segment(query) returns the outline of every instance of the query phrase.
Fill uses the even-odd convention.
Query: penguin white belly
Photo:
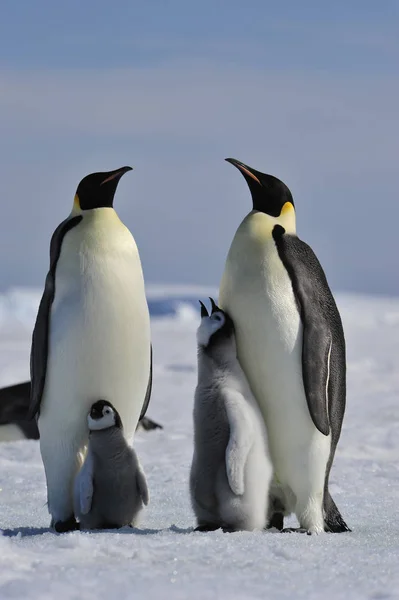
[[[248,258],[248,252],[242,252],[228,257],[220,291],[220,304],[231,316],[235,324],[239,359],[263,414],[268,431],[270,451],[274,467],[276,483],[282,487],[289,510],[294,510],[298,515],[310,511],[313,504],[320,505],[310,527],[316,531],[323,530],[321,508],[326,467],[330,452],[330,439],[319,432],[313,423],[308,408],[302,379],[302,326],[289,276],[278,256],[273,240],[264,244],[262,253]]]
[[[103,215],[103,208],[99,215],[85,219],[65,236],[57,265],[55,281],[55,296],[50,315],[50,329],[46,381],[40,410],[39,425],[42,453],[48,478],[62,488],[64,495],[48,488],[50,509],[55,520],[68,518],[71,504],[70,491],[74,474],[79,465],[79,452],[84,449],[88,435],[86,417],[92,403],[100,399],[110,400],[120,414],[126,439],[131,442],[142,409],[150,373],[150,324],[140,260],[135,243],[130,233],[114,214]],[[60,472],[56,477],[54,471]]]
[[[66,427],[78,419],[86,426],[86,417],[91,404],[98,399],[109,399],[120,413],[126,437],[132,437],[139,418],[148,382],[150,363],[150,325],[140,261],[133,239],[123,239],[127,231],[117,232],[122,238],[121,243],[109,244],[100,252],[103,230],[99,228],[98,239],[93,235],[92,243],[97,241],[95,252],[85,240],[81,242],[78,256],[68,249],[67,245],[77,246],[73,236],[83,236],[78,227],[65,238],[56,273],[56,292],[50,316],[50,334],[46,384],[42,401],[41,418],[45,417],[47,410],[55,410],[58,418]],[[113,237],[108,223],[106,237]]]

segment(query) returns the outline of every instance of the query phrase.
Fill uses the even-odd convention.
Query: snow
[[[193,393],[196,382],[196,355],[195,332],[198,320],[197,300],[217,291],[202,288],[149,286],[147,290],[151,309],[154,353],[154,388],[148,415],[164,425],[163,431],[139,432],[134,442],[147,475],[151,498],[138,529],[117,532],[72,533],[57,535],[49,532],[44,474],[37,441],[4,442],[0,447],[0,591],[1,600],[28,598],[44,600],[123,598],[226,599],[331,599],[340,598],[380,600],[399,597],[399,364],[399,300],[337,295],[345,327],[348,351],[348,399],[346,416],[331,479],[331,490],[338,506],[353,532],[345,534],[311,536],[270,532],[224,534],[219,531],[205,534],[193,532],[194,518],[189,502],[188,479],[192,450],[192,417]],[[28,377],[30,337],[40,295],[36,290],[12,290],[0,297],[0,386],[15,383]]]

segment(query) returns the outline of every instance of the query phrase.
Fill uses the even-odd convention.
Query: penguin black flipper
[[[32,419],[39,411],[46,378],[50,313],[55,294],[55,278],[57,263],[60,255],[63,238],[69,231],[80,223],[83,217],[81,215],[65,219],[56,229],[51,239],[50,248],[50,268],[46,278],[44,290],[39,307],[38,313],[32,337],[32,342],[30,362],[31,378],[31,387],[30,404],[27,418]]]
[[[143,405],[140,416],[140,421],[144,417],[147,411],[151,396],[152,389],[152,385],[153,363],[153,352],[152,345],[151,343],[150,350],[150,370],[148,383],[145,397]]]
[[[346,353],[344,332],[340,315],[323,270],[313,250],[295,235],[286,234],[282,226],[276,225],[273,230],[273,235],[279,255],[289,275],[300,314],[303,327],[302,371],[305,393],[311,418],[318,430],[325,435],[331,434],[331,448],[325,476],[324,498],[325,526],[326,531],[337,532],[351,531],[343,519],[328,490],[329,475],[341,431],[346,402]]]
[[[276,225],[272,231],[279,255],[290,277],[301,318],[303,329],[302,369],[304,386],[310,415],[317,429],[325,435],[329,435],[331,427],[334,439],[336,431],[340,432],[345,405],[345,377],[346,369],[344,333],[340,316],[323,270],[313,250],[296,236],[286,234],[282,226]]]

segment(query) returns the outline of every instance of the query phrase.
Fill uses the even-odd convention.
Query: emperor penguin
[[[39,433],[36,421],[31,419],[27,419],[27,413],[29,405],[30,393],[30,381],[18,384],[9,386],[0,389],[0,442],[4,442],[29,439],[39,440]]]
[[[194,450],[190,474],[190,487],[192,506],[197,518],[198,525],[195,531],[211,531],[219,528],[228,531],[264,529],[267,520],[269,484],[272,476],[272,466],[268,452],[266,428],[261,413],[237,358],[234,328],[231,318],[211,300],[212,310],[210,316],[205,306],[201,302],[201,322],[197,331],[198,353],[198,382],[195,393],[194,410]]]
[[[87,414],[93,401],[98,398],[111,399],[124,424],[123,434],[128,442],[132,440],[139,419],[145,414],[150,398],[152,382],[152,355],[149,312],[145,294],[143,274],[138,250],[132,234],[121,221],[113,207],[114,196],[119,180],[132,167],[124,167],[113,171],[92,173],[81,180],[77,188],[71,213],[55,230],[50,243],[50,266],[32,337],[30,416],[38,415],[41,454],[46,474],[48,507],[51,517],[51,526],[58,533],[76,528],[73,507],[73,482],[84,455],[88,437]]]
[[[80,529],[110,529],[136,525],[139,514],[142,509],[149,501],[149,495],[145,475],[135,452],[127,443],[123,433],[123,426],[119,413],[111,403],[102,399],[93,404],[88,415],[89,440],[87,453],[84,463],[75,480],[74,489],[74,504],[75,516],[79,519]]]
[[[229,313],[235,324],[238,357],[263,415],[268,431],[269,446],[274,468],[270,502],[271,511],[269,525],[282,530],[284,515],[295,512],[301,527],[284,530],[312,533],[350,531],[329,492],[329,476],[341,430],[346,400],[346,373],[345,340],[341,318],[323,270],[315,254],[309,246],[297,237],[294,202],[289,188],[276,177],[258,171],[235,159],[227,158],[229,162],[239,169],[247,182],[252,196],[253,208],[238,227],[228,253],[220,287],[219,304]]]

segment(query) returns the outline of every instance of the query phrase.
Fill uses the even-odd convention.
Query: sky
[[[316,251],[333,289],[389,295],[399,295],[397,222],[399,218],[399,1],[340,0],[329,4],[312,1],[217,1],[91,1],[3,0],[0,24],[0,168],[2,207],[0,223],[0,289],[16,286],[42,286],[48,267],[48,246],[53,229],[69,214],[79,180],[90,172],[111,170],[127,164],[135,168],[120,181],[114,206],[138,243],[146,282],[218,284],[233,233],[252,205],[244,177],[223,159],[232,156],[261,171],[275,175],[290,187],[296,204],[298,235]]]

